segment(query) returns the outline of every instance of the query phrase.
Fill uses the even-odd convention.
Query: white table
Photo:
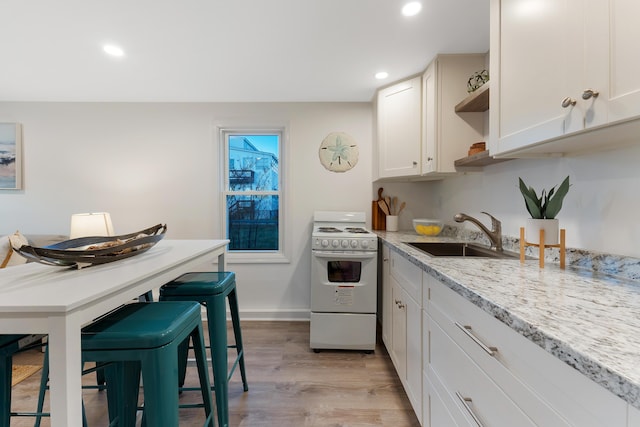
[[[150,290],[157,288],[186,272],[193,271],[204,264],[217,262],[219,272],[225,269],[225,253],[228,240],[163,240],[146,252],[117,262],[77,269],[50,266],[32,263],[0,270],[0,333],[45,333],[49,335],[51,420],[51,427],[78,427],[82,426],[81,409],[81,328],[96,318]]]

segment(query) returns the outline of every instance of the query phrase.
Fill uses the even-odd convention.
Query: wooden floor
[[[379,343],[373,355],[355,351],[325,351],[315,353],[309,349],[309,322],[267,322],[249,321],[242,323],[249,391],[243,392],[239,371],[235,372],[229,387],[230,426],[266,427],[347,426],[374,426],[411,427],[419,425],[385,348]],[[13,388],[13,410],[35,410],[40,374],[36,374]],[[106,393],[93,390],[84,390],[84,400],[90,427],[108,425],[106,411]],[[202,409],[180,409],[181,426],[202,426],[204,418]],[[16,363],[35,364],[42,356],[37,353],[26,353],[18,356]],[[13,418],[11,426],[33,426],[33,418]],[[198,392],[186,392],[181,395],[181,402],[198,402]],[[190,369],[187,381],[197,385],[195,369]],[[82,378],[85,383],[95,383],[91,375]],[[49,426],[49,419],[44,419],[42,426]]]

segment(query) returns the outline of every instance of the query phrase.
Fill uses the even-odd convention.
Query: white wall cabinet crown
[[[475,113],[455,113],[455,105],[467,95],[466,84],[469,77],[475,72],[485,68],[485,54],[453,54],[437,56],[426,69],[422,76],[414,77],[379,90],[377,97],[377,135],[378,179],[401,178],[419,180],[440,179],[449,174],[455,173],[454,160],[466,156],[469,146],[484,139],[484,121],[482,116]]]
[[[523,157],[528,155],[592,151],[637,140],[640,112],[640,58],[637,54],[637,42],[640,38],[640,28],[637,24],[637,18],[640,14],[640,3],[634,0],[569,0],[565,1],[543,0],[533,2],[526,0],[491,0],[491,63],[492,79],[500,83],[492,85],[490,118],[491,154]]]

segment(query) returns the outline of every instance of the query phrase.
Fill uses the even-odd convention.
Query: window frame
[[[271,251],[261,250],[241,250],[227,251],[226,257],[228,263],[290,263],[289,253],[291,233],[284,225],[285,221],[289,216],[288,189],[286,177],[289,169],[287,154],[288,150],[288,126],[281,124],[269,124],[260,126],[241,124],[232,125],[217,125],[217,135],[220,157],[219,167],[220,173],[220,234],[227,240],[228,222],[227,196],[237,192],[229,190],[229,170],[230,169],[228,135],[256,135],[279,134],[278,173],[278,191],[253,191],[242,192],[248,195],[278,195],[279,200],[278,215],[278,250]]]

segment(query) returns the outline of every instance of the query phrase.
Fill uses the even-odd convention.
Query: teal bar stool
[[[228,394],[228,381],[239,364],[244,391],[248,391],[246,376],[235,279],[235,272],[194,272],[185,274],[161,287],[160,292],[160,301],[194,301],[198,302],[206,307],[214,380],[214,386],[219,427],[228,427],[229,423]],[[226,300],[228,300],[236,345],[228,345],[226,319]],[[230,371],[228,373],[228,348],[235,348],[237,355]],[[186,367],[186,355],[182,355],[181,360],[181,386],[184,382],[184,371]]]
[[[11,412],[11,391],[13,356],[18,353],[32,348],[41,346],[40,340],[44,335],[0,335],[0,427],[10,427],[10,420],[12,416],[42,416],[42,414],[29,412]]]
[[[179,372],[178,355],[181,344],[192,340],[195,353],[203,403],[199,405],[187,405],[203,407],[207,417],[205,426],[214,427],[210,387],[199,304],[192,302],[139,302],[125,305],[99,319],[82,330],[82,362],[96,362],[104,372],[108,399],[108,411],[111,424],[126,427],[135,425],[141,375],[144,385],[144,405],[143,426],[179,426],[179,407],[178,394]]]

